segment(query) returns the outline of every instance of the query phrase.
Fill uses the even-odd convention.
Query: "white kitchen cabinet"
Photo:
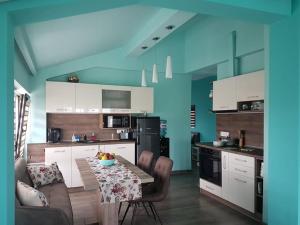
[[[238,110],[237,109],[236,86],[236,81],[235,77],[225,79],[216,81],[213,82],[213,111]]]
[[[105,145],[104,148],[104,152],[109,153],[113,153],[121,156],[133,164],[135,164],[135,143],[127,143],[125,144],[117,144]]]
[[[98,145],[89,145],[87,146],[73,146],[72,149],[72,168],[71,166],[72,187],[78,187],[83,186],[83,185],[78,167],[75,160],[81,158],[92,157],[96,156],[96,155],[98,151]]]
[[[64,178],[66,186],[69,187],[73,186],[72,185],[72,179],[71,168],[72,164],[71,160],[72,148],[70,147],[52,147],[50,148],[45,148],[45,164],[50,164],[56,162]]]
[[[102,96],[101,87],[100,85],[92,84],[85,84],[79,83],[75,85],[76,89],[76,113],[97,113],[101,112],[102,105],[101,100],[102,102]]]
[[[46,82],[46,112],[49,113],[71,113],[75,112],[75,85],[74,83],[62,82]]]
[[[229,201],[230,199],[230,192],[229,175],[229,153],[227,152],[222,151],[221,155],[222,157],[221,161],[222,165],[222,198]]]
[[[264,70],[260,71],[238,76],[236,77],[237,99],[238,102],[247,101],[264,100],[264,74],[265,74]]]
[[[200,178],[200,188],[209,192],[215,195],[220,197],[222,196],[222,192],[221,187],[214,184],[205,180]]]
[[[247,167],[254,168],[255,162],[254,158],[252,157],[247,156],[243,155],[236,154],[232,153],[229,153],[229,163],[230,165],[235,164]]]
[[[132,94],[131,103],[132,113],[153,113],[154,109],[154,104],[153,97],[154,99],[153,92],[153,88],[147,87],[137,87],[132,89]]]

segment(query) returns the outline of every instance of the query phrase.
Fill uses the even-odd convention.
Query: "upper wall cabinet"
[[[259,71],[239,76],[236,77],[237,97],[237,102],[248,101],[263,100],[264,98],[264,70],[260,71]]]
[[[53,113],[71,113],[75,112],[75,84],[73,83],[61,82],[46,82],[46,112]]]
[[[214,111],[237,110],[237,106],[236,87],[236,81],[235,77],[224,79],[213,82],[213,111]]]
[[[132,113],[153,113],[154,109],[153,96],[153,88],[145,87],[137,87],[132,89],[132,101],[131,103]]]
[[[79,83],[75,85],[76,89],[76,108],[75,112],[78,113],[100,113],[101,111],[102,106],[101,101],[102,97],[101,96],[102,94],[100,85],[92,84],[85,84]]]

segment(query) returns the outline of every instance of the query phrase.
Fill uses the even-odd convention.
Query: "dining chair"
[[[155,165],[153,173],[154,179],[154,183],[148,185],[142,188],[142,198],[138,200],[133,201],[129,201],[129,203],[126,209],[125,213],[121,222],[122,225],[125,219],[128,212],[129,208],[133,206],[133,212],[132,216],[131,223],[133,225],[136,212],[137,208],[141,205],[145,208],[146,212],[149,216],[149,214],[146,207],[145,207],[145,203],[149,203],[148,204],[153,215],[156,222],[157,218],[160,224],[163,225],[161,220],[154,204],[155,203],[163,201],[167,196],[169,188],[171,172],[172,172],[173,162],[172,160],[164,156],[160,156]]]

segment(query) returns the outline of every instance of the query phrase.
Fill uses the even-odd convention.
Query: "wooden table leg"
[[[101,204],[101,193],[99,189],[98,194],[98,199],[97,201],[99,202],[98,215],[98,219],[99,225],[118,225],[119,220],[118,215],[119,217],[118,212],[119,204],[117,203],[111,203]]]

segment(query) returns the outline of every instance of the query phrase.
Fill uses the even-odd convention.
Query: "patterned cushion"
[[[35,188],[49,184],[55,183],[59,183],[64,182],[63,176],[62,175],[57,165],[57,163],[52,163],[51,165],[37,164],[28,164],[27,167],[28,172],[33,183]]]
[[[49,205],[47,200],[44,194],[43,193],[24,183],[20,181],[17,181],[17,193],[20,201],[22,205],[27,206],[41,206],[48,207]]]

